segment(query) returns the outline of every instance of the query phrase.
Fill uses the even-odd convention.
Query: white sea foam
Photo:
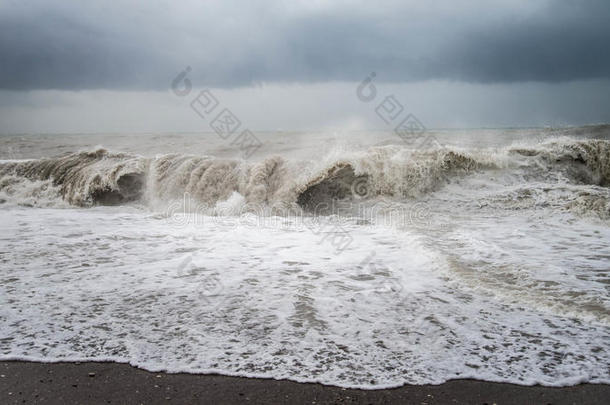
[[[176,226],[145,211],[104,208],[65,210],[38,209],[34,217],[29,209],[0,210],[0,221],[5,231],[0,285],[3,289],[1,359],[108,360],[127,362],[152,370],[183,371],[280,378],[366,388],[378,388],[411,383],[439,383],[451,378],[464,377],[529,384],[562,385],[582,381],[607,382],[608,326],[604,323],[589,323],[525,305],[531,301],[502,299],[479,292],[482,287],[493,292],[492,274],[484,275],[479,285],[471,285],[467,275],[451,273],[446,257],[424,247],[420,238],[411,232],[357,224],[357,220],[330,218],[305,228],[250,227],[225,216],[199,225]],[[336,225],[350,234],[354,241],[339,254],[328,236]],[[515,294],[528,294],[517,284]],[[482,252],[491,255],[495,250],[485,248]],[[509,283],[498,292],[510,290]]]

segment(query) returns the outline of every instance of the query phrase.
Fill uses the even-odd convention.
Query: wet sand
[[[125,364],[107,363],[62,363],[0,362],[0,404],[56,403],[61,404],[147,404],[155,403],[202,404],[359,404],[533,404],[601,404],[610,399],[610,385],[585,384],[572,387],[554,388],[535,386],[531,387],[471,380],[455,380],[436,386],[405,386],[395,389],[370,391],[339,388],[317,384],[303,384],[295,382],[207,375],[152,373]]]

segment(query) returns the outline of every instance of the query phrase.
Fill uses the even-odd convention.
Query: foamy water
[[[168,146],[158,145],[163,136],[108,137],[103,149],[85,136],[29,136],[0,138],[6,147],[0,167],[0,304],[0,359],[24,359],[44,361],[107,360],[130,363],[146,369],[278,378],[362,388],[382,388],[406,384],[440,383],[453,378],[473,378],[522,384],[569,385],[581,382],[609,383],[610,315],[610,143],[604,128],[580,128],[548,138],[543,130],[436,133],[445,147],[414,151],[387,134],[355,134],[353,139],[325,134],[264,134],[261,151],[248,161],[233,158],[221,140],[210,138],[203,142],[192,135],[169,136]],[[316,152],[322,142],[325,153]]]

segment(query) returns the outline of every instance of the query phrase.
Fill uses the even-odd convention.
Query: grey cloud
[[[513,1],[437,1],[434,9],[415,2],[375,2],[320,4],[317,8],[300,4],[289,6],[280,1],[248,2],[211,2],[173,3],[166,1],[136,2],[55,2],[39,1],[8,1],[0,6],[0,88],[16,90],[35,89],[165,89],[175,75],[187,65],[193,66],[192,79],[198,85],[231,87],[260,82],[358,81],[371,71],[377,71],[379,80],[400,82],[436,79],[484,83],[530,81],[554,82],[610,77],[610,56],[608,52],[610,3],[600,0],[573,2],[550,0],[538,2]]]

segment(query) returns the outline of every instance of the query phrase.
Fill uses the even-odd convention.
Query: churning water
[[[261,133],[262,148],[248,160],[234,158],[234,149],[212,134],[152,135],[29,135],[0,137],[0,165],[0,359],[26,359],[43,361],[108,360],[130,363],[149,370],[200,372],[288,379],[363,388],[380,388],[408,384],[440,383],[453,378],[470,378],[526,384],[567,385],[585,381],[610,383],[610,128],[603,126],[554,131],[540,129],[513,130],[439,131],[433,134],[443,146],[416,150],[386,133]]]

